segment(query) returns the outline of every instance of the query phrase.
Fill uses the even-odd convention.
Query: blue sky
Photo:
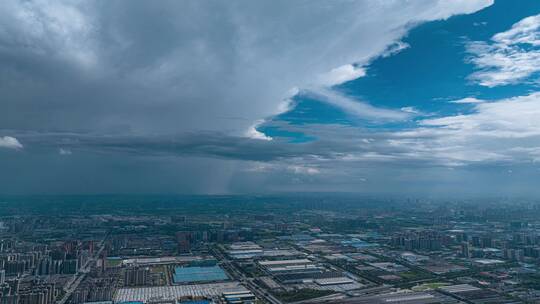
[[[268,119],[266,124],[259,126],[258,130],[271,137],[287,137],[297,139],[310,139],[300,132],[287,132],[286,128],[279,128],[273,125],[276,121],[295,125],[320,124],[340,124],[365,128],[407,129],[417,126],[416,121],[429,117],[441,117],[475,112],[473,103],[454,103],[448,102],[472,97],[481,100],[492,101],[525,95],[538,90],[538,74],[534,73],[517,82],[489,87],[470,79],[471,75],[479,68],[469,60],[474,55],[467,51],[468,44],[474,41],[488,41],[496,34],[510,29],[512,25],[529,16],[540,14],[540,3],[533,1],[524,1],[517,5],[508,1],[498,1],[493,5],[473,14],[454,16],[448,19],[426,23],[416,26],[404,37],[400,40],[406,47],[394,54],[381,56],[364,65],[366,75],[334,86],[332,89],[352,99],[368,103],[374,106],[397,110],[409,107],[420,113],[405,121],[380,123],[358,118],[348,114],[344,109],[301,93],[294,97],[294,106],[288,111]]]
[[[0,160],[0,193],[234,193],[336,191],[388,194],[523,194],[540,195],[536,182],[540,176],[540,2],[533,0],[515,2],[498,0],[334,1],[323,0],[229,1],[198,0],[153,2],[120,0],[101,2],[6,0],[0,8]]]

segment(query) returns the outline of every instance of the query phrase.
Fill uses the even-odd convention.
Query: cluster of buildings
[[[483,209],[463,203],[445,204],[417,200],[398,207],[374,205],[344,205],[338,208],[334,205],[301,203],[276,207],[270,203],[259,202],[258,208],[248,209],[243,205],[197,211],[154,212],[152,208],[111,210],[107,213],[83,214],[76,213],[59,216],[22,215],[0,216],[0,304],[189,304],[384,303],[414,304],[495,303],[540,303],[540,219],[540,208],[533,207],[524,213],[508,205],[490,205]]]

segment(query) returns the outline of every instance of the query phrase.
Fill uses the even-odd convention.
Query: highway
[[[275,297],[266,290],[258,285],[259,284],[254,283],[252,278],[249,278],[241,271],[223,254],[219,250],[214,248],[213,251],[215,257],[220,260],[225,269],[232,275],[234,279],[239,281],[255,294],[257,298],[263,300],[267,303],[276,304],[284,304],[280,300]]]
[[[62,298],[55,303],[60,304],[65,304],[69,299],[72,294],[90,271],[91,267],[96,261],[99,257],[105,246],[105,242],[106,236],[99,244],[99,248],[97,252],[88,260],[84,266],[80,268],[78,272],[74,275],[73,279],[66,285],[65,292],[66,292]]]

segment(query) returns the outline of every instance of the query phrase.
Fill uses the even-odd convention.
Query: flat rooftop
[[[182,263],[186,263],[196,261],[203,260],[203,258],[199,256],[167,256],[169,257],[146,258],[135,258],[125,259],[121,262],[125,265],[130,265],[134,264],[141,265],[164,264]]]
[[[196,284],[186,285],[164,286],[132,288],[119,288],[114,297],[114,302],[142,302],[146,303],[151,300],[154,301],[173,301],[179,298],[186,297],[211,297],[220,296],[226,292],[247,292],[248,290],[237,282],[228,282],[224,283]]]
[[[336,303],[347,304],[452,304],[463,303],[463,302],[435,292],[398,292],[396,293],[392,293],[370,296],[352,298],[334,302]]]
[[[467,284],[460,284],[458,285],[445,286],[438,288],[441,290],[450,293],[458,293],[463,292],[476,291],[481,290],[480,288]]]
[[[222,268],[216,265],[217,266],[203,267],[196,266],[188,267],[176,267],[174,272],[173,279],[174,283],[182,283],[201,282],[220,281],[227,280],[228,277]]]
[[[258,261],[259,265],[264,266],[273,266],[282,265],[301,264],[308,264],[313,262],[308,259],[293,259],[291,260],[272,260]]]
[[[329,278],[319,279],[315,280],[315,283],[322,286],[330,285],[334,285],[349,284],[355,283],[355,281],[347,277],[338,277],[334,278]]]

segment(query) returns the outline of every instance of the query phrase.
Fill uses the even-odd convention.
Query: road
[[[106,236],[99,244],[99,248],[97,252],[88,260],[84,266],[80,268],[78,272],[74,275],[73,279],[68,283],[65,292],[66,292],[62,298],[55,303],[60,304],[65,304],[73,293],[84,279],[89,272],[92,266],[99,257],[105,246],[105,242]]]
[[[241,271],[223,254],[217,249],[212,249],[213,253],[216,258],[220,260],[225,269],[232,275],[234,279],[239,281],[249,289],[258,298],[263,300],[268,303],[275,304],[284,304],[282,302],[271,294],[265,289],[254,283],[252,278],[249,278]]]

